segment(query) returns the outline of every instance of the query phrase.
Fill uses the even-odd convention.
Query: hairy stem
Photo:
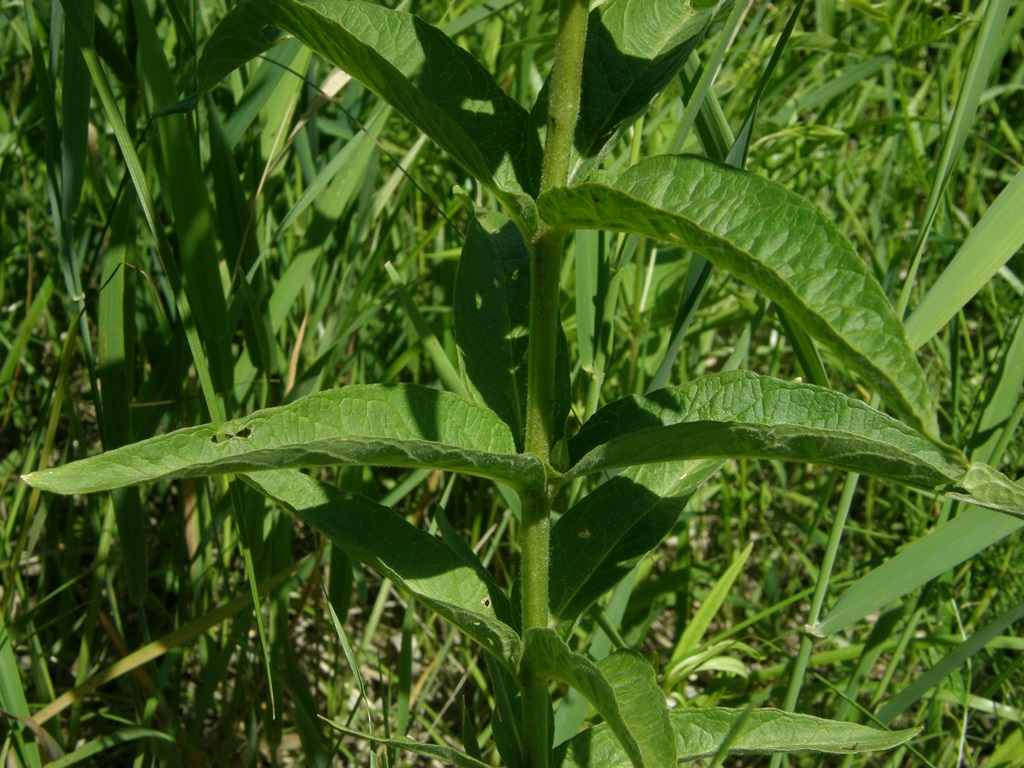
[[[547,129],[544,160],[541,181],[541,192],[567,184],[571,150],[579,109],[583,61],[589,5],[589,0],[560,0],[559,9],[560,15],[547,117]]]
[[[531,237],[530,343],[528,357],[528,376],[525,449],[548,462],[552,444],[562,436],[563,425],[555,424],[555,365],[559,324],[559,283],[565,233],[543,227]],[[548,109],[546,145],[541,182],[541,191],[567,184],[572,144],[579,110],[582,68],[589,0],[560,0],[560,16]],[[546,486],[525,489],[522,494],[522,611],[524,632],[549,625],[548,598],[550,512],[553,488]],[[532,670],[530,659],[524,659],[522,670],[523,730],[527,765],[531,768],[548,768],[550,746],[548,678]]]

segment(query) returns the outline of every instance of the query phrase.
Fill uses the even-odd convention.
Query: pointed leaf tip
[[[980,462],[974,462],[959,480],[945,490],[948,495],[968,503],[1002,512],[1024,520],[1024,488],[990,466]]]

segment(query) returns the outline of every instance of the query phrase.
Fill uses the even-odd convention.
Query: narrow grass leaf
[[[1018,317],[1013,334],[1006,344],[1004,353],[1000,355],[998,368],[987,390],[983,407],[968,443],[971,458],[998,466],[1008,445],[1024,417],[1020,407],[1024,393],[1024,316]]]
[[[935,176],[924,211],[907,276],[899,302],[901,314],[905,311],[921,259],[947,186],[953,176],[956,162],[971,130],[981,98],[995,64],[1000,38],[1011,4],[1010,0],[990,0],[982,13],[973,52],[944,138],[941,155],[935,167]],[[962,261],[958,271],[960,277],[970,277],[969,281],[962,285],[947,281],[920,317],[921,327],[914,328],[915,335],[924,337],[922,343],[964,305],[980,286],[976,281],[980,275],[985,275],[983,283],[995,270],[988,272],[987,268],[994,262],[1007,260],[1020,245],[1019,234],[1022,230],[1019,216],[1012,214],[1008,220],[1016,223],[1015,231],[1004,240],[1016,240],[1018,245],[1005,255],[1002,248],[984,258],[984,267],[974,262],[965,270]],[[988,252],[991,246],[980,246],[978,255]],[[1003,239],[997,231],[986,237]],[[943,314],[945,319],[935,328],[935,324]],[[1005,212],[996,218],[1006,218]]]
[[[440,379],[448,390],[463,397],[466,393],[462,380],[443,347],[426,321],[408,290],[402,277],[391,263],[387,262],[384,266],[406,314],[413,326],[416,336],[429,356]]]
[[[871,474],[930,489],[942,488],[964,476],[965,460],[956,454],[942,451],[934,443],[902,423],[840,393],[812,385],[763,377],[743,370],[705,376],[681,387],[660,390],[643,397],[632,396],[613,402],[597,413],[569,442],[572,467],[569,478],[614,467],[688,458],[732,457],[775,458],[818,463]]]
[[[63,47],[64,63],[62,72],[60,150],[60,225],[56,228],[59,235],[58,252],[71,298],[82,300],[82,261],[76,241],[74,221],[81,197],[85,175],[92,90],[89,75],[80,46],[69,28],[72,22],[65,17],[65,42]],[[83,4],[80,9],[85,25],[90,31],[94,29],[95,6]],[[90,37],[88,44],[94,43]]]
[[[242,316],[242,326],[246,342],[246,351],[258,369],[269,375],[277,373],[278,355],[272,354],[273,336],[268,317],[257,295],[265,292],[262,274],[252,271],[259,258],[259,238],[255,229],[248,198],[242,184],[240,172],[212,98],[207,95],[208,116],[208,138],[210,146],[209,172],[212,177],[217,210],[216,223],[217,232],[227,263],[231,265],[236,293],[232,300],[236,306],[240,298],[246,310]],[[229,311],[229,316],[234,317],[238,311],[233,306]],[[236,369],[235,381],[240,378]]]
[[[422,743],[409,738],[383,738],[353,730],[340,723],[323,718],[330,727],[343,734],[378,745],[390,747],[415,754],[460,768],[489,768],[488,764],[482,762],[470,756],[459,750],[439,745]]]
[[[156,245],[156,251],[169,283],[201,387],[204,400],[211,419],[224,420],[223,404],[216,394],[205,352],[197,331],[191,305],[182,285],[182,280],[160,218],[157,214],[142,165],[118,105],[90,41],[91,37],[76,3],[67,2],[63,7],[70,23],[70,28],[82,50],[85,61],[115,137]]]
[[[205,91],[238,66],[272,46],[278,40],[277,30],[287,31],[393,105],[499,197],[519,218],[529,221],[535,217],[530,196],[538,191],[541,146],[537,132],[530,127],[528,113],[508,96],[481,63],[436,28],[411,15],[363,2],[325,2],[303,3],[296,0],[243,0],[221,21],[204,50],[199,66],[200,93]]]
[[[701,39],[716,14],[728,2],[704,3],[675,0],[610,0],[596,7],[589,15],[584,59],[580,108],[570,163],[570,183],[586,179],[599,164],[605,153],[619,141],[635,120],[647,110],[653,100],[673,80]],[[545,125],[550,77],[534,109],[533,118],[537,126]]]
[[[653,668],[637,653],[626,650],[616,652],[597,665],[582,655],[572,652],[554,630],[547,628],[532,628],[525,633],[523,663],[533,672],[544,674],[570,685],[585,695],[602,716],[618,740],[621,751],[636,768],[657,768],[674,764],[676,759],[676,744],[672,734],[664,695],[656,684]]]
[[[54,282],[50,275],[46,275],[32,297],[31,304],[25,312],[23,320],[19,323],[15,338],[11,340],[8,350],[0,364],[0,387],[7,388],[7,398],[1,423],[7,423],[18,388],[10,385],[15,381],[17,373],[25,363],[24,354],[34,329],[37,325],[55,290]]]
[[[842,630],[882,607],[890,604],[1024,527],[1024,521],[994,514],[986,509],[969,508],[943,524],[855,582],[845,590],[823,620],[811,630],[824,636]],[[1019,321],[986,395],[984,405],[970,440],[972,459],[997,464],[1002,458],[996,451],[1019,426],[1020,412],[1014,410],[1024,388],[1024,322]]]
[[[24,476],[29,485],[58,493],[88,493],[163,479],[308,466],[353,463],[382,466],[429,467],[501,479],[514,485],[526,478],[544,478],[545,468],[535,457],[515,454],[515,445],[507,426],[485,408],[454,395],[414,385],[371,385],[348,387],[312,395],[285,406],[258,411],[244,418],[180,430],[66,465]]]
[[[526,354],[529,340],[530,254],[517,228],[509,218],[499,213],[481,212],[472,221],[460,258],[453,300],[455,336],[459,351],[459,360],[470,396],[489,407],[509,425],[518,446],[522,446],[525,434],[526,381]],[[556,408],[554,419],[558,435],[568,416],[570,405],[570,388],[567,345],[563,331],[559,330],[559,345],[562,349],[556,360]]]
[[[242,595],[205,613],[194,620],[132,652],[92,675],[79,686],[59,696],[34,714],[35,721],[42,725],[100,687],[166,654],[184,643],[192,642],[199,636],[246,609],[254,607],[252,595]],[[260,585],[259,595],[264,596],[284,583],[307,563],[308,556],[291,565]]]
[[[1024,244],[1024,216],[1020,215],[1024,207],[1024,170],[1019,170],[998,196],[961,246],[956,255],[907,320],[906,325],[908,341],[915,348],[927,342],[959,311],[963,308]]]
[[[964,512],[901,551],[894,557],[868,573],[846,589],[819,624],[809,628],[815,635],[826,636],[838,632],[860,621],[870,613],[892,603],[996,543],[1006,538],[1024,526],[1024,521],[985,509],[973,508]]]
[[[549,595],[550,610],[562,637],[569,635],[576,621],[593,602],[617,583],[672,530],[690,495],[722,465],[721,460],[696,460],[696,461],[654,464],[628,470],[605,483],[575,504],[552,526]]]
[[[987,646],[993,640],[1009,630],[1014,624],[1024,618],[1024,602],[1021,602],[978,630],[954,650],[936,663],[930,670],[919,676],[911,683],[882,707],[877,714],[878,720],[884,723],[890,722],[907,709],[917,703],[920,699]]]
[[[199,160],[198,140],[186,115],[170,115],[156,121],[157,173],[166,204],[173,219],[184,289],[187,293],[204,346],[214,384],[218,392],[230,400],[225,412],[231,413],[233,356],[229,343],[231,335],[227,317],[227,306],[218,263],[219,250],[214,228],[214,213]],[[172,71],[151,16],[141,0],[133,0],[139,39],[140,74],[149,106],[154,109],[177,101],[178,93]]]
[[[376,141],[391,114],[391,108],[382,104],[366,121],[361,131],[346,142],[317,174],[277,226],[271,243],[280,242],[283,234],[293,226],[300,215],[315,203],[319,209],[333,220],[342,219],[362,188],[364,178],[372,171],[376,157]],[[329,207],[329,211],[322,210]]]
[[[4,717],[22,722],[35,735],[36,743],[26,740],[17,729],[10,729],[7,739],[14,742],[12,754],[21,757],[30,768],[39,768],[44,763],[39,751],[45,752],[48,761],[60,757],[62,752],[58,744],[33,716],[29,709],[18,661],[15,655],[13,641],[2,613],[0,613],[0,701],[3,708],[0,712]]]
[[[410,592],[476,641],[511,671],[515,671],[519,656],[519,639],[515,631],[497,617],[492,605],[504,597],[493,583],[481,578],[476,569],[470,566],[445,542],[417,528],[390,509],[362,495],[338,490],[295,471],[271,471],[248,474],[244,479],[263,493],[287,506],[299,519],[327,536],[351,556],[368,565]]]
[[[120,198],[111,220],[109,242],[104,254],[102,286],[98,299],[97,350],[98,371],[101,383],[100,397],[103,405],[103,444],[109,450],[129,443],[134,439],[130,406],[134,398],[133,366],[128,361],[135,361],[135,276],[128,264],[134,260],[136,201],[129,194]],[[112,499],[130,598],[139,606],[143,606],[148,576],[145,522],[139,492],[133,489],[117,492]]]
[[[835,225],[810,204],[782,187],[760,177],[701,158],[684,156],[663,156],[644,160],[622,173],[601,175],[595,182],[548,191],[537,201],[543,219],[555,227],[608,229],[631,232],[696,250],[711,262],[753,285],[787,312],[792,321],[829,346],[880,392],[889,406],[919,430],[938,439],[934,406],[924,373],[906,341],[903,328],[884,292]]]
[[[727,597],[735,581],[740,575],[753,549],[752,541],[736,557],[702,601],[700,607],[687,624],[672,654],[672,662],[683,659],[695,651]]]
[[[303,764],[309,768],[327,768],[331,766],[333,749],[329,744],[318,716],[318,706],[314,701],[311,692],[315,684],[301,667],[296,657],[296,647],[286,644],[283,653],[286,666],[286,691],[291,700],[289,709],[300,741]]]
[[[176,743],[174,739],[168,735],[152,729],[137,727],[123,727],[78,746],[74,751],[54,761],[47,763],[48,768],[65,768],[85,762],[94,766],[98,755],[123,744],[142,739],[148,739],[170,743]]]
[[[250,76],[241,94],[237,95],[236,104],[230,115],[226,117],[224,129],[229,146],[234,149],[265,106],[282,78],[286,76],[293,76],[289,70],[293,61],[303,47],[299,41],[293,39],[285,41],[265,51],[254,72],[249,72]],[[258,50],[254,55],[260,55]]]
[[[784,105],[768,118],[771,123],[785,126],[797,114],[803,114],[825,105],[850,93],[854,89],[869,81],[887,67],[896,63],[896,55],[889,51],[874,54],[870,59],[853,66],[844,68],[834,77],[794,99],[787,99]]]
[[[670,713],[670,721],[677,737],[678,761],[685,762],[710,757],[716,754],[725,740],[731,738],[730,754],[757,754],[807,752],[849,754],[891,749],[906,743],[919,733],[919,729],[886,731],[848,722],[833,721],[806,715],[789,713],[769,708],[751,710],[710,707],[676,710]],[[553,768],[627,768],[631,764],[617,749],[613,736],[607,726],[600,725],[579,734],[556,750]]]

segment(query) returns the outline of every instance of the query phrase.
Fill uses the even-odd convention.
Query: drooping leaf
[[[488,187],[523,221],[534,219],[532,196],[538,192],[541,146],[537,133],[529,124],[529,114],[506,94],[482,64],[438,29],[409,14],[354,0],[329,0],[307,3],[296,0],[241,0],[219,24],[204,49],[199,65],[200,93],[210,88],[228,73],[276,43],[283,29],[389,102],[442,147],[468,171]]]
[[[776,184],[756,175],[702,158],[687,156],[662,156],[643,160],[620,174],[600,174],[595,181],[549,191],[537,201],[542,218],[551,225],[568,228],[596,228],[631,232],[690,248],[754,286],[783,309],[800,327],[826,344],[882,394],[886,404],[917,429],[938,440],[934,407],[924,374],[906,340],[905,332],[885,294],[838,228],[807,201]]]
[[[631,469],[605,483],[574,505],[552,526],[549,595],[550,611],[564,637],[570,632],[576,621],[593,602],[622,579],[636,563],[658,545],[672,529],[691,494],[721,466],[722,460],[711,460],[659,463]]]
[[[935,443],[904,424],[836,391],[797,382],[787,382],[742,371],[708,375],[681,387],[661,390],[644,397],[632,396],[611,403],[597,413],[569,442],[571,465],[567,479],[614,467],[693,458],[728,457],[773,458],[814,463],[881,477],[1014,515],[1024,517],[1024,490],[981,462],[969,465],[956,451],[940,449]]]
[[[525,632],[523,658],[524,666],[570,685],[583,693],[599,712],[617,739],[622,754],[637,768],[658,768],[675,764],[676,746],[669,721],[664,694],[656,684],[653,668],[640,655],[628,650],[619,650],[596,665],[581,654],[573,653],[551,628],[532,628]]]
[[[266,495],[284,504],[302,521],[323,533],[352,557],[374,568],[411,593],[481,645],[512,672],[517,668],[520,646],[517,633],[497,617],[493,605],[505,599],[492,583],[482,579],[476,569],[468,565],[446,543],[411,524],[391,510],[362,495],[336,489],[292,469],[251,473],[242,479]]]
[[[732,1],[704,3],[687,0],[608,0],[589,14],[584,60],[579,119],[577,123],[570,169],[570,183],[586,179],[608,151],[678,73],[700,40],[717,12]],[[545,123],[550,77],[534,109],[533,120],[539,127]]]
[[[741,457],[776,458],[818,463],[885,477],[927,489],[945,486],[964,474],[964,460],[939,449],[935,444],[906,425],[840,393],[812,385],[759,376],[742,370],[704,376],[683,386],[617,400],[599,411],[569,442],[572,465],[569,477],[618,466],[697,457]]]
[[[718,708],[672,710],[670,720],[677,738],[679,761],[690,761],[715,755],[727,738],[732,738],[729,754],[800,752],[848,754],[891,749],[907,742],[920,730],[885,731],[854,723],[834,721],[772,709],[756,709],[748,712],[740,709]],[[621,752],[610,730],[603,724],[578,734],[556,750],[552,765],[557,768],[629,768],[630,762]]]
[[[163,479],[344,463],[409,467],[430,467],[500,479],[514,485],[526,478],[543,477],[543,465],[532,456],[515,454],[515,445],[507,426],[486,408],[451,394],[415,385],[364,385],[318,393],[284,406],[264,410],[216,426],[211,424],[184,429],[52,469],[25,475],[28,484],[57,493],[88,493]]]
[[[472,222],[460,257],[453,302],[455,335],[467,387],[475,398],[495,411],[509,426],[520,448],[524,441],[527,373],[526,369],[529,325],[530,277],[530,255],[519,231],[508,217],[498,213],[479,213]],[[560,354],[556,360],[556,411],[554,417],[557,434],[561,434],[570,409],[570,382],[567,345],[563,331],[558,327]]]

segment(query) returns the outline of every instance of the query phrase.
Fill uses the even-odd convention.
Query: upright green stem
[[[559,321],[559,283],[565,234],[542,226],[532,237],[531,254],[530,345],[529,349],[525,447],[527,451],[549,462],[552,444],[562,436],[554,423],[555,403],[555,366]],[[579,111],[581,80],[589,0],[560,0],[559,26],[549,99],[545,153],[541,181],[541,192],[567,183],[573,138]],[[522,599],[523,631],[548,626],[548,562],[550,517],[553,489],[547,485],[525,489],[522,493]],[[548,768],[550,743],[548,678],[532,670],[529,659],[524,659],[522,674],[523,728],[527,765],[531,768]]]
[[[579,110],[584,48],[585,47],[589,0],[559,0],[559,26],[549,100],[544,162],[541,181],[541,192],[567,184],[571,150]]]

